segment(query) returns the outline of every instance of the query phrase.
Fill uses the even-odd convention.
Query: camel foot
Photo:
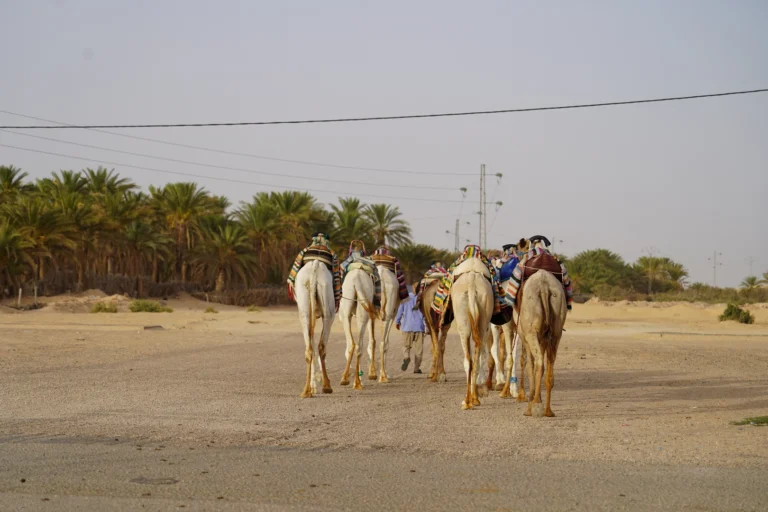
[[[434,376],[429,376],[428,379],[429,381],[434,383],[438,382],[438,379],[436,375]]]
[[[474,406],[478,406],[482,404],[481,403],[477,397],[473,397],[472,401],[472,405]]]
[[[497,385],[496,383],[495,390],[498,391],[502,391],[504,388],[504,384],[502,383],[498,383]]]
[[[503,388],[499,394],[500,399],[501,398],[508,399],[512,397],[512,394],[511,394],[509,389],[507,388]]]
[[[302,398],[312,398],[313,395],[311,391],[310,390],[306,390],[302,392],[300,396]]]
[[[379,379],[380,384],[381,383],[389,383],[390,381],[387,375],[383,373]]]
[[[478,386],[477,389],[477,396],[480,397],[487,397],[489,393],[488,388],[488,387],[484,385],[482,386]]]
[[[445,372],[438,375],[438,381],[439,383],[443,383],[447,381]]]
[[[524,411],[524,416],[531,417],[532,415],[531,406],[530,402],[529,404],[525,412]]]
[[[340,381],[340,385],[342,386],[346,386],[349,385],[350,381],[349,382],[348,378],[344,378]]]
[[[544,414],[545,417],[554,417],[556,416],[552,410],[551,409],[547,409]]]
[[[470,410],[474,408],[474,405],[470,403],[471,404],[467,404],[466,401],[463,401],[462,404],[462,410]]]
[[[540,403],[536,403],[534,402],[532,410],[533,416],[539,418],[544,416],[545,414],[545,408],[544,404]]]
[[[356,381],[353,387],[354,390],[362,390],[363,388],[362,384],[359,380],[357,381]]]
[[[436,382],[437,376],[436,372],[431,370],[428,375],[427,378],[433,382]]]
[[[373,373],[369,373],[368,378],[368,380],[374,381],[377,380],[378,376],[375,372]]]
[[[526,397],[525,397],[524,393],[520,392],[516,398],[516,402],[521,403],[526,401]]]
[[[324,387],[322,388],[322,392],[325,394],[331,394],[333,393],[333,389],[329,386],[328,387]]]

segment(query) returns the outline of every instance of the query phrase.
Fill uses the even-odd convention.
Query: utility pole
[[[644,252],[646,252],[649,258],[648,267],[648,295],[652,295],[652,284],[654,264],[653,259],[655,254],[659,253],[658,249],[652,246],[644,249]]]
[[[749,266],[749,272],[748,276],[754,276],[753,271],[753,265],[755,261],[754,257],[750,256],[751,257],[745,258],[745,260]]]
[[[457,217],[455,227],[455,247],[454,252],[459,252],[460,237],[459,233],[460,225],[460,221]]]
[[[485,185],[486,171],[485,164],[481,164],[480,177],[480,196],[479,225],[479,240],[478,244],[483,251],[485,249],[486,239],[486,221],[487,217],[486,202],[486,189]]]
[[[719,253],[715,250],[712,258],[708,258],[708,260],[713,262],[713,286],[717,288],[717,267],[723,265],[722,262],[718,262],[718,256],[722,257],[722,253]]]

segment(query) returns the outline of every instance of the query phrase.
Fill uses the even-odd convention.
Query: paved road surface
[[[391,510],[395,509],[505,511],[536,510],[736,510],[761,511],[768,510],[768,471],[606,463],[530,462],[500,458],[485,461],[426,454],[381,453],[376,451],[346,451],[216,447],[202,449],[177,444],[139,443],[115,439],[37,438],[3,439],[0,448],[0,509],[5,510],[317,510]]]

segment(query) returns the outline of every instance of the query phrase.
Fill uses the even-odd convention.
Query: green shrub
[[[263,311],[258,307],[254,305],[252,305],[247,308],[247,312],[259,312]]]
[[[735,425],[739,425],[740,426],[744,425],[759,426],[768,426],[768,416],[760,416],[758,417],[747,418],[741,421],[732,423]]]
[[[746,324],[754,324],[754,316],[748,311],[742,309],[733,303],[729,303],[723,314],[719,317],[720,321],[734,320],[735,321]]]
[[[205,309],[204,313],[208,313],[217,314],[218,312],[216,309],[210,306]]]
[[[174,310],[169,307],[164,306],[159,303],[154,301],[138,299],[131,302],[129,308],[131,312],[148,312],[152,313],[171,312]]]
[[[118,313],[117,307],[114,303],[100,302],[96,302],[91,309],[91,313]]]

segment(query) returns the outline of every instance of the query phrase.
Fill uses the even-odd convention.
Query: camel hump
[[[476,272],[481,274],[491,280],[491,275],[487,266],[478,258],[469,258],[456,267],[453,272],[453,276],[454,280],[459,277],[459,276],[468,272]]]

